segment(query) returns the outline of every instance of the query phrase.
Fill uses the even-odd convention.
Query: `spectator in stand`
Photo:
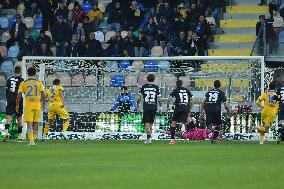
[[[71,10],[68,14],[67,21],[68,26],[70,27],[72,31],[75,29],[75,20],[73,18],[73,13]]]
[[[56,56],[60,56],[63,57],[67,55],[67,51],[69,44],[69,43],[71,40],[72,31],[70,27],[65,23],[63,17],[59,15],[57,19],[58,21],[54,26],[53,38],[55,42],[56,48]]]
[[[187,16],[188,20],[189,28],[191,30],[195,30],[194,27],[197,22],[198,22],[200,15],[201,15],[199,9],[195,6],[197,5],[193,3],[191,6],[190,10],[188,12],[188,18]]]
[[[137,1],[133,1],[131,5],[130,9],[127,13],[126,20],[126,24],[128,28],[137,29],[144,18],[143,12],[138,9]]]
[[[256,36],[260,37],[258,38],[257,39],[257,53],[261,55],[263,55],[266,50],[265,48],[264,50],[264,43],[268,44],[269,50],[270,55],[273,51],[274,46],[273,45],[276,37],[275,32],[271,23],[267,23],[267,21],[265,17],[265,15],[260,15],[259,18],[259,20],[256,25]],[[263,32],[264,26],[265,28],[265,38],[264,40]]]
[[[168,23],[172,23],[175,13],[174,9],[170,7],[170,5],[168,1],[165,1],[164,3],[160,5],[159,10],[159,12],[157,16],[158,16],[158,20],[161,20],[161,18],[165,18],[168,22]]]
[[[278,10],[277,5],[277,4],[276,0],[271,0],[270,4],[269,2],[269,7],[270,19],[273,19],[274,12]]]
[[[88,13],[87,15],[89,19],[89,22],[93,24],[94,26],[94,31],[97,31],[97,29],[99,25],[103,20],[104,18],[103,13],[98,7],[98,3],[94,3],[93,7],[92,8]]]
[[[2,7],[0,8],[7,9],[17,9],[18,3],[19,5],[19,0],[0,0],[0,4]]]
[[[180,32],[183,31],[187,32],[188,30],[188,26],[186,22],[185,18],[183,18],[183,16],[179,14],[177,14],[172,25],[172,39],[175,39]]]
[[[135,55],[135,46],[137,43],[136,41],[138,40],[134,37],[133,32],[131,29],[129,31],[128,29],[128,33],[127,35],[124,39],[124,54],[127,56],[134,57]]]
[[[221,14],[221,10],[225,5],[225,1],[223,0],[205,0],[205,8],[206,6],[205,16],[209,16],[213,13],[214,18],[217,23],[219,22]]]
[[[40,44],[40,46],[37,50],[34,55],[37,56],[53,56],[52,50],[51,52],[49,45],[44,42]]]
[[[109,44],[108,50],[110,55],[114,57],[119,57],[124,56],[124,41],[122,37],[121,38],[121,33],[120,31],[116,31],[115,36],[110,39],[107,43]]]
[[[29,32],[30,31],[26,30],[23,37],[19,38],[19,44],[18,42],[19,47],[19,50],[18,59],[21,60],[23,56],[30,56],[32,55],[32,51],[33,49],[34,43],[33,39],[29,36]]]
[[[37,14],[39,14],[39,8],[37,4],[37,0],[25,0],[23,1],[25,8],[23,14],[24,17],[33,17]]]
[[[153,17],[149,17],[148,20],[147,24],[145,25],[144,30],[143,30],[146,36],[147,43],[150,49],[155,45],[155,39],[157,35],[157,26],[155,22],[154,23],[154,19]]]
[[[149,53],[148,52],[149,49],[148,48],[146,37],[144,35],[143,31],[139,31],[138,38],[136,42],[135,49],[135,57],[143,57],[148,56]]]
[[[152,16],[154,16],[156,11],[156,6],[158,2],[158,0],[140,0],[140,1],[143,5],[144,6],[144,10],[145,14]]]
[[[83,27],[85,34],[85,39],[88,39],[90,34],[91,33],[95,32],[94,22],[93,24],[93,22],[89,22],[89,20],[88,16],[84,16],[83,19]]]
[[[109,26],[109,30],[120,30],[121,28],[124,24],[125,19],[125,15],[120,6],[120,2],[116,2],[114,7],[111,7],[110,11],[109,12],[108,22]]]
[[[169,48],[168,49],[169,55],[172,56],[188,55],[189,44],[184,31],[180,31],[179,34],[178,38],[171,42],[171,44]]]
[[[69,11],[67,7],[65,5],[63,1],[64,0],[58,0],[58,7],[55,11],[54,16],[55,19],[57,19],[57,17],[61,15],[66,22],[67,20]]]
[[[78,26],[76,25],[80,22],[82,22],[84,14],[84,12],[81,7],[79,3],[79,2],[76,1],[74,4],[74,7],[72,11],[73,13],[73,18],[75,22],[75,26]]]
[[[45,31],[41,29],[40,32],[40,34],[36,41],[36,45],[38,50],[39,48],[43,42],[44,43],[48,46],[49,49],[51,45],[51,38],[45,34]]]
[[[267,5],[267,1],[265,0],[261,0],[259,4],[258,3],[259,6],[266,5]]]
[[[113,2],[119,2],[121,6],[121,10],[125,13],[126,13],[130,10],[131,2],[134,0],[113,0]]]
[[[83,44],[79,39],[78,41],[78,36],[75,34],[72,35],[72,40],[70,44],[70,49],[68,50],[69,54],[69,56],[74,57],[81,57],[85,56],[85,49]]]
[[[161,18],[161,22],[158,24],[157,29],[158,30],[157,37],[157,43],[161,45],[161,41],[165,41],[163,42],[167,43],[169,42],[170,28],[169,24],[168,23],[166,18]]]
[[[101,56],[102,49],[102,45],[101,45],[100,41],[99,41],[95,39],[95,35],[94,33],[90,33],[89,40],[85,42],[85,46],[87,50],[86,53],[87,57],[97,57]]]
[[[189,47],[188,56],[195,56],[197,52],[198,56],[203,56],[202,52],[203,54],[204,45],[203,43],[197,35],[198,34],[194,31],[192,31],[191,39],[190,37],[188,44],[189,42]]]
[[[205,56],[205,49],[206,51],[208,47],[207,46],[208,41],[209,37],[211,30],[210,32],[210,27],[206,20],[204,15],[200,15],[199,20],[200,21],[196,24],[195,29],[196,32],[198,36],[204,45],[204,47],[203,51],[200,52],[201,56]]]
[[[50,27],[51,31],[52,30],[54,21],[54,12],[57,8],[58,4],[57,5],[57,0],[39,0],[38,3],[39,8],[41,9],[42,15],[42,20],[43,18],[42,25],[42,29],[46,31]]]
[[[84,42],[85,40],[85,35],[86,37],[85,31],[83,27],[83,23],[80,22],[80,24],[79,22],[76,30],[75,33],[77,36],[75,37],[77,37],[79,41]]]
[[[6,43],[7,48],[9,49],[14,43],[19,41],[19,39],[24,37],[24,34],[27,29],[26,25],[22,22],[22,18],[21,15],[17,14],[16,17],[16,23],[12,25],[9,31],[9,32],[11,36],[10,38]]]

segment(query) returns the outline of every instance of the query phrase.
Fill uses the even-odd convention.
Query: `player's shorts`
[[[263,109],[261,113],[261,117],[263,121],[266,126],[271,126],[271,125],[274,121],[277,115],[277,111],[276,111],[272,109]]]
[[[208,109],[206,110],[205,108],[206,120],[206,124],[207,128],[209,126],[216,125],[220,126],[222,123],[221,115],[221,111],[220,110]]]
[[[56,115],[60,118],[64,120],[68,120],[70,118],[69,115],[69,114],[66,108],[62,107],[61,105],[51,104],[49,106],[48,119],[50,120],[54,120]]]
[[[17,117],[21,117],[23,113],[23,104],[21,103],[20,102],[19,113],[16,112],[16,103],[14,102],[9,102],[8,100],[6,107],[6,115],[10,115],[11,116],[15,114]]]
[[[39,109],[25,109],[24,114],[24,122],[33,122],[38,123],[40,122],[41,110]]]
[[[151,109],[144,109],[143,113],[143,117],[142,121],[145,125],[145,123],[149,123],[153,124],[155,120],[157,109],[153,109],[155,108]]]
[[[184,109],[185,108],[181,109],[177,108],[178,109],[175,109],[173,114],[172,121],[174,121],[180,123],[186,123],[188,118],[188,110]]]

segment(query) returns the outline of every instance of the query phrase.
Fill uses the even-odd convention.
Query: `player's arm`
[[[21,92],[18,92],[16,99],[16,112],[19,113],[20,104],[21,100],[22,94]]]
[[[137,99],[137,103],[136,110],[139,111],[141,102],[142,102],[142,94],[139,94]]]
[[[194,97],[192,96],[190,100],[189,114],[190,116],[191,114],[194,103]]]
[[[201,104],[200,109],[200,114],[203,115],[204,113],[204,107],[206,104],[206,99],[204,99]]]
[[[136,105],[134,97],[130,94],[129,96],[131,105],[134,110],[135,112],[136,110]]]
[[[111,109],[111,111],[114,111],[120,106],[119,95],[118,96],[115,103]]]
[[[41,91],[41,98],[43,111],[45,109],[46,103],[46,96],[44,91]]]
[[[229,104],[228,105],[225,101],[224,105],[224,109],[225,108],[229,115],[231,115],[231,112]]]
[[[168,96],[167,101],[167,111],[170,111],[170,106],[171,100],[171,96]]]
[[[159,113],[162,113],[162,99],[161,95],[159,95],[157,96],[159,107]]]
[[[62,107],[66,106],[65,105],[64,96],[64,91],[63,90],[59,90],[60,97],[62,101]]]
[[[257,106],[259,106],[262,110],[264,107],[264,105],[263,107],[262,102],[265,98],[264,99],[264,94],[262,94],[258,99],[256,102]]]

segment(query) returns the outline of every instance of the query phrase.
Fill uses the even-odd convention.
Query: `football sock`
[[[34,142],[34,133],[32,129],[27,129],[28,134],[28,138],[30,142]]]
[[[215,126],[215,128],[213,132],[213,140],[216,140],[218,138],[219,134],[220,127],[219,126]]]
[[[21,134],[22,132],[22,127],[18,127],[18,134]]]
[[[175,139],[175,127],[170,127],[171,139]]]
[[[44,128],[44,136],[47,136],[49,131],[49,127],[50,127],[48,123],[47,123]]]
[[[63,125],[63,132],[66,132],[69,126],[69,122],[64,122]]]
[[[257,127],[257,130],[261,133],[265,133],[266,131],[266,129],[264,127],[260,126],[261,127]]]
[[[8,131],[10,126],[10,124],[5,124],[5,135],[8,135]]]
[[[262,142],[266,141],[265,140],[265,133],[264,132],[260,132],[259,140]]]
[[[37,131],[33,131],[33,137],[35,141],[37,138]]]
[[[150,139],[151,137],[151,135],[147,135],[147,139]]]

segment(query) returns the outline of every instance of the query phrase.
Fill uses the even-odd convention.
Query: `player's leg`
[[[171,124],[170,128],[171,140],[169,144],[175,144],[175,134],[177,122],[176,121],[172,121]]]
[[[145,144],[150,144],[152,131],[151,127],[152,127],[151,123],[147,123],[146,121],[145,126],[145,128],[147,137],[147,141],[146,139]]]
[[[33,118],[33,128],[34,140],[37,139],[38,135],[38,126],[40,121],[41,111],[42,110],[36,110],[38,109],[34,110],[32,111],[34,111]]]
[[[34,140],[33,124],[33,122],[26,122],[27,126],[27,130],[29,143],[28,146],[30,146],[35,145]]]
[[[58,112],[58,116],[62,119],[63,119],[62,134],[64,138],[64,139],[68,139],[67,132],[67,130],[70,124],[70,117],[68,112],[67,109],[62,107],[63,108],[60,108]]]
[[[9,133],[8,132],[12,118],[12,115],[6,115],[6,120],[4,133],[4,137],[3,142],[7,142],[9,135],[8,137]]]
[[[44,127],[43,134],[45,139],[47,137],[49,130],[49,129],[52,124],[54,120],[55,119],[51,119],[50,116],[48,116],[48,120]]]
[[[33,122],[32,126],[33,132],[33,134],[34,140],[37,139],[38,127],[39,122]],[[34,142],[34,144],[35,144],[35,143]]]
[[[22,140],[23,136],[22,138],[22,131],[23,125],[22,120],[22,116],[17,116],[18,130],[18,140]]]

